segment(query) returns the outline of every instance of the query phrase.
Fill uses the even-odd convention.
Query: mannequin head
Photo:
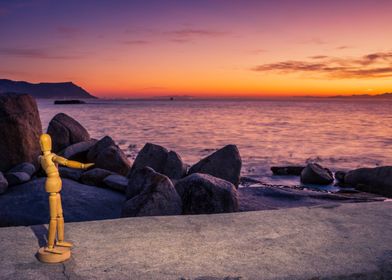
[[[52,148],[52,142],[51,138],[49,134],[42,134],[40,137],[40,143],[41,149],[43,153],[48,152],[50,153]]]

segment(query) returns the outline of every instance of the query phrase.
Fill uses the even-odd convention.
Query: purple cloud
[[[7,56],[17,57],[22,58],[45,59],[79,59],[83,57],[81,54],[63,54],[55,53],[47,49],[31,48],[0,48],[0,55]]]
[[[295,73],[307,72],[308,73],[314,73],[324,77],[337,79],[356,78],[375,78],[392,77],[392,51],[387,52],[380,52],[368,54],[355,59],[351,58],[335,58],[322,55],[310,57],[312,59],[318,62],[304,61],[285,61],[267,64],[258,65],[252,68],[251,71],[262,72]]]

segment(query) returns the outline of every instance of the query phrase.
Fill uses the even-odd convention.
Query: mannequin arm
[[[95,164],[93,163],[88,163],[86,164],[75,161],[69,160],[63,157],[57,156],[57,155],[53,157],[53,161],[61,165],[72,168],[81,169],[87,169]]]

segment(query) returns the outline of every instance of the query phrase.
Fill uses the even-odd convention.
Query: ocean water
[[[77,105],[54,105],[52,100],[37,100],[43,127],[45,131],[50,120],[56,113],[63,112],[79,121],[89,132],[92,137],[98,139],[106,135],[111,136],[125,152],[131,161],[146,142],[156,143],[179,153],[186,163],[191,164],[226,144],[236,144],[239,148],[243,163],[242,174],[260,179],[266,183],[287,184],[296,184],[300,181],[295,177],[272,176],[270,167],[274,165],[302,165],[308,162],[316,162],[333,170],[347,170],[360,167],[373,167],[381,165],[392,165],[392,100],[310,99],[295,99],[291,100],[228,101],[220,100],[157,101],[159,100],[137,101],[90,100],[87,104]]]

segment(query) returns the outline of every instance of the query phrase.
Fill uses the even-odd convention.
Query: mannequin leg
[[[57,228],[58,240],[56,243],[57,246],[66,247],[72,247],[72,243],[66,242],[64,240],[64,223],[63,212],[62,208],[61,197],[60,193],[57,193]]]
[[[57,194],[55,193],[50,193],[49,196],[49,201],[50,219],[48,233],[48,241],[47,246],[45,249],[45,251],[58,254],[61,254],[61,252],[55,249],[54,245],[55,243],[56,234],[57,222]]]

